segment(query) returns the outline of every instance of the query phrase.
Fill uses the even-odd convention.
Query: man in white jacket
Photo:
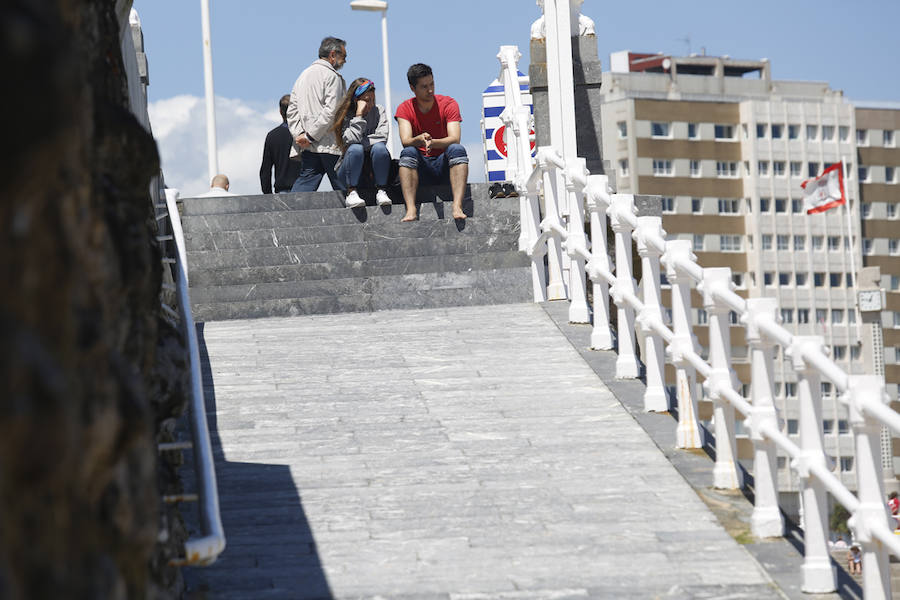
[[[302,160],[301,171],[290,191],[317,191],[324,174],[328,175],[333,189],[337,190],[342,188],[333,168],[342,153],[331,130],[337,106],[346,92],[346,85],[338,70],[345,64],[347,56],[345,41],[335,37],[327,37],[322,40],[319,50],[319,59],[302,72],[293,87],[287,112],[288,125],[295,142],[291,150],[291,160]]]

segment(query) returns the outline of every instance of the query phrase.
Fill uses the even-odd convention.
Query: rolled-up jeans
[[[363,148],[362,144],[352,144],[348,146],[337,174],[338,178],[346,188],[354,188],[358,186],[364,166],[367,149]],[[390,156],[385,143],[379,142],[371,146],[368,150],[370,157],[376,186],[382,187],[387,184],[390,168]]]
[[[426,156],[416,147],[409,146],[403,148],[399,160],[399,166],[418,170],[420,183],[441,184],[450,184],[449,173],[450,167],[460,164],[465,164],[469,162],[466,150],[461,144],[450,144],[439,156]]]

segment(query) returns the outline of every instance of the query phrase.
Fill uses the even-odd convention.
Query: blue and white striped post
[[[513,143],[511,136],[505,135],[505,127],[500,116],[506,106],[505,95],[505,87],[499,79],[495,79],[483,92],[483,108],[482,129],[483,147],[485,155],[485,173],[486,179],[489,183],[510,181],[507,171],[507,163],[508,157],[507,144]],[[529,91],[528,76],[517,70],[523,105],[533,114],[533,101]],[[536,148],[532,147],[532,157],[536,156]]]

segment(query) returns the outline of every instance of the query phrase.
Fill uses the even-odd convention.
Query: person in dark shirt
[[[262,192],[266,194],[272,194],[272,170],[274,166],[275,180],[274,189],[276,193],[289,193],[301,170],[301,162],[290,159],[290,152],[293,141],[287,122],[287,110],[290,100],[290,95],[283,95],[279,103],[283,122],[268,133],[265,141],[262,162],[260,169],[260,180]]]

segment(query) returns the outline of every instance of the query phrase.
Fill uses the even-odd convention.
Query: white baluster
[[[616,377],[626,379],[638,378],[639,372],[639,365],[637,361],[634,322],[634,310],[623,301],[622,293],[627,292],[636,294],[636,288],[632,273],[632,237],[633,227],[625,216],[634,214],[635,210],[633,194],[612,194],[611,224],[615,239],[616,282],[610,292],[617,305],[617,344]]]
[[[743,476],[737,461],[737,452],[735,432],[735,412],[733,407],[720,396],[720,390],[730,387],[735,390],[735,377],[731,367],[729,306],[718,299],[714,293],[717,289],[731,290],[733,286],[730,268],[704,268],[702,283],[698,286],[703,296],[704,308],[709,314],[709,361],[712,368],[710,376],[704,383],[704,388],[714,402],[715,441],[716,459],[713,472],[714,487],[721,489],[740,489],[743,484]]]
[[[559,179],[557,171],[545,157],[545,153],[553,151],[552,147],[539,147],[537,158],[538,164],[542,171],[545,219],[550,223],[561,224],[559,208],[560,192]],[[568,298],[563,276],[563,256],[559,235],[554,232],[548,237],[548,274],[547,299],[552,300],[560,300]]]
[[[676,264],[680,261],[697,261],[692,251],[692,243],[687,240],[674,240],[666,243],[666,251],[662,259],[666,267],[666,275],[671,287],[674,337],[667,351],[670,356],[670,360],[676,368],[676,392],[678,411],[678,424],[676,430],[676,448],[701,448],[703,443],[698,417],[696,375],[694,367],[684,358],[687,351],[697,351],[698,347],[692,329],[690,294],[692,279],[677,269]]]
[[[774,343],[760,333],[758,324],[761,320],[778,321],[778,304],[775,298],[756,298],[747,300],[748,313],[745,318],[746,338],[751,350],[751,379],[752,413],[750,419],[751,440],[754,446],[754,508],[751,518],[751,532],[756,538],[779,537],[784,534],[784,521],[778,505],[777,472],[777,455],[775,443],[760,434],[760,428],[766,425],[778,430],[778,418],[774,401]]]
[[[820,379],[819,371],[807,364],[803,354],[823,348],[823,338],[819,336],[795,336],[793,344],[786,352],[791,358],[793,368],[798,374],[797,388],[799,404],[799,431],[802,457],[791,462],[800,475],[804,514],[804,539],[805,555],[802,570],[803,579],[802,591],[808,593],[828,593],[836,590],[836,579],[827,545],[828,524],[827,495],[823,483],[809,474],[809,466],[815,462],[830,469],[824,451]]]
[[[586,249],[587,245],[584,223],[584,183],[589,173],[586,167],[586,161],[582,158],[576,158],[567,165],[571,171],[566,178],[566,190],[570,216],[568,224],[567,254],[570,258],[571,264],[569,274],[569,289],[570,303],[568,317],[570,323],[590,323],[590,316],[587,301],[585,265],[585,258],[576,250]]]
[[[587,206],[590,213],[591,249],[592,257],[587,267],[592,283],[593,309],[593,325],[591,337],[591,348],[597,350],[607,350],[613,348],[609,307],[609,288],[607,280],[599,275],[600,270],[611,271],[607,243],[607,210],[610,200],[608,186],[608,175],[593,175],[588,178]]]
[[[889,556],[887,550],[882,543],[871,535],[872,528],[881,526],[894,529],[893,517],[888,517],[885,509],[880,439],[882,426],[880,421],[863,413],[861,409],[864,401],[879,401],[886,404],[889,400],[884,388],[884,381],[880,376],[850,376],[848,391],[841,400],[849,407],[849,418],[854,434],[858,496],[860,504],[850,521],[855,540],[861,543],[863,553],[862,562],[863,589],[866,600],[886,600],[892,598]]]
[[[660,336],[652,332],[651,326],[653,322],[663,323],[660,284],[660,260],[661,252],[649,241],[654,237],[664,240],[666,235],[662,228],[662,218],[655,216],[642,216],[637,218],[637,247],[642,263],[642,282],[644,306],[638,319],[644,339],[646,380],[644,399],[644,410],[648,412],[668,412],[669,406],[664,381],[664,343]]]

